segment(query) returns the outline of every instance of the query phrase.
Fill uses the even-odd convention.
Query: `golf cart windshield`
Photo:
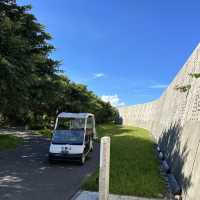
[[[52,140],[52,144],[71,144],[82,145],[83,143],[84,135],[84,131],[82,130],[55,130],[53,136]]]
[[[53,145],[54,144],[79,144],[81,145],[83,143],[84,135],[85,119],[83,118],[73,118],[59,117],[54,132],[52,140]]]
[[[84,130],[85,124],[85,119],[83,118],[69,118],[59,117],[58,120],[56,128],[56,130]]]

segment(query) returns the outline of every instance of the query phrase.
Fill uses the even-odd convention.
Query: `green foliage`
[[[178,86],[179,85],[175,86],[174,90],[175,88],[175,90],[185,93],[183,92],[188,92],[190,90],[191,86],[192,85]]]
[[[200,78],[200,73],[192,73],[188,74],[193,78],[197,78],[196,79]]]
[[[127,126],[122,126],[111,124],[104,125],[97,126],[97,132],[99,137],[106,136],[111,136],[110,177],[110,192],[115,194],[128,195],[142,196],[149,197],[159,197],[164,194],[165,190],[164,181],[160,174],[159,163],[154,151],[154,143],[149,133],[144,129]],[[84,182],[82,188],[86,190],[98,191],[98,175],[99,177],[98,170]]]
[[[59,69],[60,62],[52,59],[48,56],[56,49],[49,42],[51,36],[45,32],[44,26],[39,23],[33,14],[30,13],[31,6],[19,6],[10,2],[12,1],[1,1],[0,4],[0,115],[2,120],[10,124],[19,125],[30,125],[28,127],[40,129],[45,127],[49,127],[50,123],[58,113],[63,111],[68,112],[90,112],[96,115],[97,122],[101,123],[107,121],[112,121],[114,118],[117,112],[109,103],[105,103],[90,91],[89,92],[85,85],[80,84],[76,84],[63,75]]]
[[[17,145],[21,144],[23,141],[23,139],[15,136],[13,135],[0,135],[0,150],[5,149],[12,149],[17,147]]]

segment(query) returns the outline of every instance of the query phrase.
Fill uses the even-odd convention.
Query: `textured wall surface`
[[[196,78],[188,74],[200,74],[200,43],[180,71],[161,97],[157,100],[149,103],[124,107],[119,108],[120,115],[123,120],[123,124],[142,127],[147,129],[152,133],[156,140],[160,145],[162,150],[164,151],[168,161],[169,162],[176,177],[183,190],[183,199],[188,200],[200,200],[200,123],[200,78]],[[192,87],[186,91],[183,91],[188,85]]]

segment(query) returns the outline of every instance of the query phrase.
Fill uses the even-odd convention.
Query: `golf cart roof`
[[[63,118],[89,118],[87,117],[92,116],[93,118],[94,115],[90,113],[71,113],[63,112],[59,114],[58,117]]]

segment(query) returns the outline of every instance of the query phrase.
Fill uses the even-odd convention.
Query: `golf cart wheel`
[[[85,154],[83,153],[80,159],[80,164],[83,165],[84,165],[86,158]]]
[[[48,162],[51,164],[54,164],[55,162],[56,161],[51,158],[48,158]]]

